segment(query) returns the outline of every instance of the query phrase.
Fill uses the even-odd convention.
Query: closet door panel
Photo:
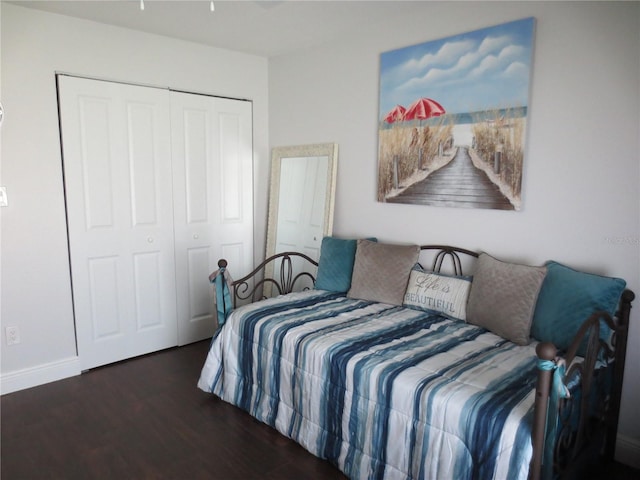
[[[242,103],[224,99],[217,99],[218,112],[217,121],[219,126],[218,151],[219,159],[219,175],[222,181],[219,193],[221,199],[219,205],[218,220],[222,226],[217,237],[217,245],[221,253],[221,257],[230,261],[231,273],[238,278],[251,270],[253,265],[253,189],[246,186],[252,184],[253,172],[251,130],[251,125],[246,119],[251,117],[251,105],[247,102]]]
[[[231,275],[235,278],[240,278],[253,269],[253,188],[247,188],[247,185],[252,185],[253,171],[251,126],[247,118],[251,119],[251,105],[248,101],[243,103],[225,99],[217,99],[218,147],[217,153],[220,159],[218,174],[223,181],[219,193],[220,197],[219,210],[215,212],[222,227],[216,237],[216,248],[220,252],[218,256],[228,261]]]
[[[88,261],[89,286],[90,298],[90,319],[93,330],[93,342],[105,341],[114,336],[121,336],[123,332],[120,320],[122,318],[120,300],[121,296],[118,287],[118,277],[119,263],[117,257],[106,257],[104,258],[93,258]]]
[[[110,126],[110,112],[114,107],[108,99],[91,96],[82,96],[77,99],[77,106],[80,123],[78,124],[81,145],[78,153],[79,163],[78,177],[75,181],[83,186],[83,206],[85,210],[86,230],[102,227],[113,227],[114,211],[112,161],[111,141],[113,126]]]
[[[223,247],[227,244],[242,245],[237,263],[232,266],[232,275],[239,275],[250,270],[253,253],[253,205],[251,107],[250,102],[172,92],[172,137],[174,180],[174,207],[176,255],[176,269],[178,282],[178,341],[180,345],[207,338],[214,333],[217,323],[212,287],[208,281],[208,274],[217,269],[217,260],[223,256]]]
[[[202,105],[199,109],[188,108],[183,111],[184,117],[183,133],[184,137],[184,199],[186,203],[186,221],[188,225],[206,224],[209,220],[208,210],[209,204],[208,185],[211,179],[207,172],[211,165],[210,144],[208,136],[210,121],[206,105]],[[180,164],[177,158],[176,167]],[[191,100],[199,100],[198,96]],[[209,103],[209,99],[205,99],[205,103]]]
[[[72,77],[59,76],[59,86],[65,184],[78,349],[83,370],[175,345],[177,341],[173,223],[172,214],[169,91]]]
[[[207,278],[211,272],[209,259],[210,253],[210,246],[190,248],[187,251],[187,267],[190,274],[188,279],[189,283],[188,287],[189,295],[188,301],[189,303],[190,321],[194,323],[202,321],[206,322],[211,320],[212,306],[209,291],[209,285],[201,280]]]
[[[158,158],[155,151],[156,143],[154,128],[154,109],[151,105],[129,104],[127,108],[128,126],[128,151],[131,188],[132,223],[135,227],[143,225],[158,225],[159,221],[160,209],[167,207],[158,201],[158,190],[168,186],[168,182],[162,185],[163,180],[159,176],[158,169],[166,169],[171,166],[164,164],[158,164]],[[170,192],[159,192],[166,197]]]
[[[139,253],[134,256],[134,281],[135,303],[136,332],[143,332],[150,329],[163,328],[163,297],[168,292],[163,292],[162,285],[162,269],[161,264],[162,260],[160,252],[149,252],[145,253]]]
[[[220,166],[221,190],[222,198],[221,211],[222,223],[229,224],[241,223],[244,216],[245,199],[243,197],[244,192],[243,185],[245,178],[243,171],[247,167],[242,161],[243,154],[242,149],[242,117],[238,114],[223,112],[218,115],[219,131],[219,154],[221,161]]]

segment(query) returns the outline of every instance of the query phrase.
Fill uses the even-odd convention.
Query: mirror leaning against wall
[[[304,253],[318,262],[322,237],[332,234],[337,169],[338,145],[333,143],[294,146],[274,147],[272,151],[269,208],[267,230],[266,259],[277,253],[294,251]],[[270,266],[265,272],[265,276],[272,277],[280,274]],[[294,275],[302,270],[303,266],[294,262]],[[271,296],[270,285],[266,284],[264,293],[267,297]],[[311,286],[303,283],[296,290]]]

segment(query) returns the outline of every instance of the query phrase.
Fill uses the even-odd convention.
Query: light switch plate
[[[7,207],[8,205],[8,200],[6,188],[5,186],[0,186],[0,207]]]

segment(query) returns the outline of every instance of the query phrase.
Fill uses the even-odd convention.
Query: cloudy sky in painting
[[[499,108],[528,106],[529,85],[533,42],[534,18],[521,20],[383,53],[380,58],[380,120],[396,105],[407,107],[416,100],[422,97],[434,99],[443,106],[448,113],[462,113]]]

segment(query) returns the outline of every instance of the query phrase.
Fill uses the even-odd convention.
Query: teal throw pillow
[[[622,279],[601,276],[578,271],[553,261],[546,263],[547,273],[537,303],[531,330],[532,336],[540,341],[550,341],[560,350],[567,350],[580,327],[594,311],[605,311],[613,316],[616,312],[620,298],[626,286],[626,282]],[[610,337],[611,331],[602,320],[600,326],[600,337],[606,340]],[[581,345],[578,351],[578,355],[584,355],[586,351],[586,342]]]
[[[321,244],[321,249],[315,285],[316,289],[345,293],[350,289],[357,245],[357,240],[353,239],[341,239],[333,237],[324,237]]]

